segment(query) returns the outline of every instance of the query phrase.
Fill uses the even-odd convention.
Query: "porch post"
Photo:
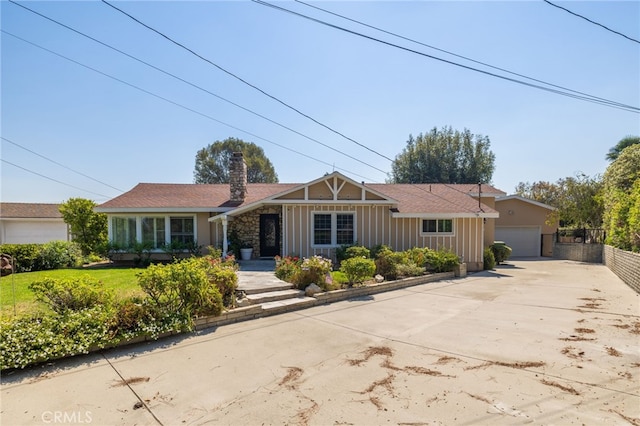
[[[227,236],[228,224],[228,220],[226,215],[224,215],[221,220],[223,228],[223,237],[222,252],[222,256],[226,258],[228,251],[228,241]]]

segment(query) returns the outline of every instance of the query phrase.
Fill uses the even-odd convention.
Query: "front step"
[[[263,313],[265,316],[279,314],[315,306],[317,302],[316,298],[303,296],[304,297],[293,298],[270,302],[262,303]]]
[[[271,302],[280,301],[288,299],[296,299],[300,298],[304,295],[304,291],[300,290],[291,289],[291,285],[283,289],[275,290],[269,289],[269,292],[251,293],[247,293],[246,297],[249,301],[251,305],[263,304]]]
[[[273,280],[273,283],[267,282],[258,284],[254,286],[250,285],[242,285],[238,286],[237,290],[243,291],[246,295],[250,295],[263,294],[274,292],[278,292],[292,289],[292,284],[288,283],[278,280]]]

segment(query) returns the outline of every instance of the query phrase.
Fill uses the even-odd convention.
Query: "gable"
[[[270,203],[293,203],[291,202],[302,203],[345,202],[356,204],[361,203],[369,203],[373,201],[383,204],[394,204],[398,202],[376,190],[369,188],[363,184],[354,181],[344,176],[336,172],[278,195],[269,200]]]

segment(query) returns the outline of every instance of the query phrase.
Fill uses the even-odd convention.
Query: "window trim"
[[[311,248],[316,248],[320,249],[327,248],[333,248],[341,246],[337,242],[337,219],[338,215],[349,215],[353,217],[353,243],[357,242],[357,222],[356,213],[353,211],[325,211],[319,210],[317,211],[311,211],[310,226],[310,244]],[[331,244],[315,244],[315,215],[331,215]]]
[[[421,218],[420,227],[420,236],[454,236],[456,231],[455,226],[455,220],[452,218],[431,218],[427,217],[425,218]],[[436,232],[427,232],[423,231],[424,229],[424,221],[436,221]],[[439,227],[439,221],[451,221],[451,232],[442,231],[438,231]]]

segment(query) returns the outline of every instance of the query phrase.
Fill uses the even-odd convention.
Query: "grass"
[[[102,282],[105,288],[112,289],[118,297],[124,297],[144,294],[138,285],[136,274],[142,269],[130,268],[103,267],[105,268],[74,268],[32,272],[14,274],[0,278],[0,314],[5,315],[10,315],[14,313],[14,299],[16,313],[26,313],[44,309],[44,305],[36,301],[33,293],[28,287],[30,283],[46,278],[67,279],[88,275]]]

